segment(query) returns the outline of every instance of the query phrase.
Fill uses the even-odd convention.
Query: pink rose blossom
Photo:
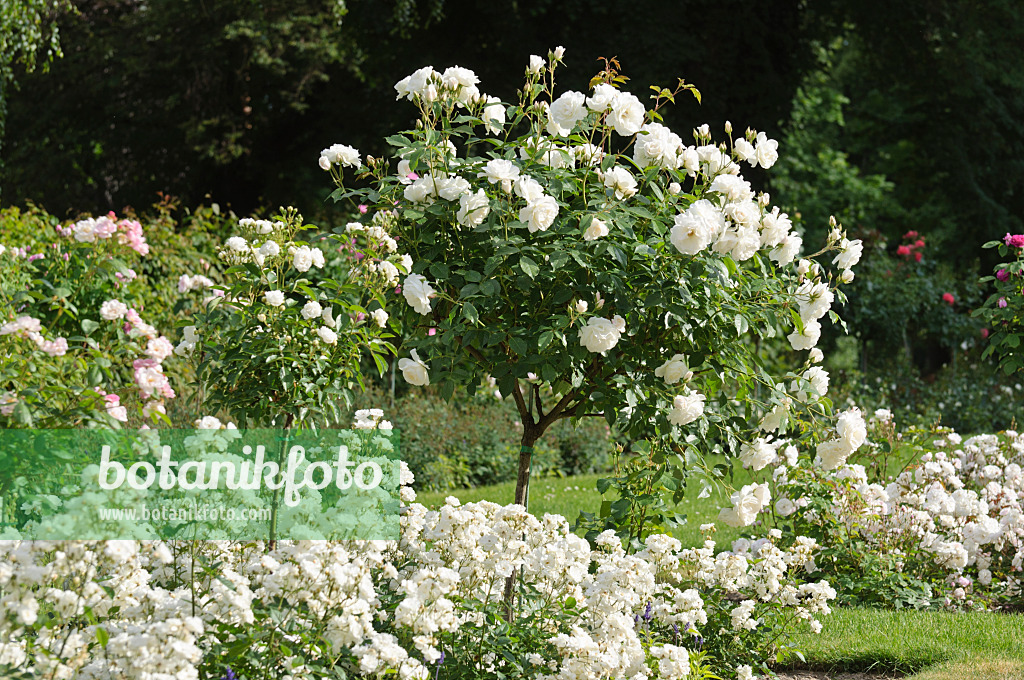
[[[1008,246],[1020,248],[1024,248],[1024,234],[1020,234],[1012,235],[1007,233],[1004,238],[1004,243]]]
[[[947,292],[942,295],[942,300],[952,306],[955,302],[955,298],[953,294]]]

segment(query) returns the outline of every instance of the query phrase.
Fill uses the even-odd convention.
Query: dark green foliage
[[[443,490],[492,484],[515,479],[519,455],[520,430],[516,410],[510,403],[499,401],[486,393],[451,404],[445,403],[434,390],[417,388],[399,396],[392,407],[387,407],[388,397],[378,388],[371,389],[356,398],[360,408],[384,408],[386,417],[392,421],[401,436],[401,455],[416,477],[416,489]],[[608,426],[600,419],[587,418],[575,429],[569,421],[560,421],[535,445],[531,471],[536,475],[564,475],[585,473],[606,469],[612,448]]]
[[[193,0],[79,2],[81,15],[63,21],[65,55],[46,76],[26,75],[12,105],[4,183],[10,201],[34,200],[61,216],[68,211],[122,209],[126,204],[147,205],[163,190],[194,206],[208,194],[244,214],[258,205],[295,205],[311,219],[326,211],[323,174],[316,164],[318,151],[333,142],[351,143],[367,154],[387,154],[380,141],[386,132],[408,125],[409,110],[394,106],[394,83],[422,65],[463,65],[477,70],[483,91],[513,101],[525,69],[524,56],[564,45],[573,79],[563,86],[583,90],[602,65],[597,58],[617,56],[632,78],[629,88],[641,94],[649,84],[671,85],[681,76],[700,87],[706,104],[687,101],[665,122],[682,133],[706,121],[719,128],[728,110],[737,124],[772,131],[786,115],[794,88],[810,55],[799,27],[802,14],[790,3],[716,3],[706,0],[640,5],[629,10],[582,1],[483,4],[466,0],[352,0],[341,18],[332,0],[303,0],[278,4],[231,0],[212,3]],[[738,22],[744,26],[743,49],[722,38],[723,27]]]

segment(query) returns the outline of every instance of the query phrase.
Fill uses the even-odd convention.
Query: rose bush
[[[554,421],[599,416],[629,435],[666,437],[703,452],[728,450],[751,438],[748,418],[775,410],[778,420],[827,411],[825,403],[798,404],[779,386],[798,375],[771,376],[764,370],[754,339],[787,334],[795,351],[813,349],[840,281],[850,281],[862,248],[834,224],[823,251],[836,251],[834,273],[800,254],[802,244],[789,219],[740,176],[742,163],[769,169],[778,156],[777,143],[755,130],[718,146],[706,125],[694,130],[690,147],[661,123],[660,108],[691,87],[681,81],[675,92],[656,87],[650,111],[635,95],[618,89],[623,81],[612,62],[593,81],[591,94],[570,91],[556,94],[554,74],[561,57],[557,50],[546,60],[532,56],[518,103],[509,105],[481,93],[474,72],[458,66],[439,72],[425,66],[395,85],[399,97],[413,102],[420,114],[415,129],[389,138],[398,165],[370,157],[354,188],[347,188],[342,167],[356,164],[325,149],[320,162],[339,186],[333,197],[368,206],[367,220],[385,214],[413,263],[400,291],[409,305],[393,317],[406,337],[403,371],[410,383],[439,385],[443,397],[450,400],[458,387],[472,394],[490,377],[515,403],[523,426],[516,502],[526,503],[532,447]],[[687,380],[661,378],[660,366],[682,362]]]
[[[1002,606],[1019,607],[1022,602],[1022,566],[1024,562],[1024,475],[1024,438],[1011,430],[999,435],[983,434],[965,438],[948,428],[911,430],[905,435],[896,431],[891,411],[879,409],[871,419],[869,442],[867,424],[857,410],[841,414],[836,438],[818,446],[816,454],[803,453],[788,439],[762,442],[756,451],[748,449],[740,461],[752,470],[756,482],[734,495],[734,507],[722,510],[721,520],[735,526],[750,525],[755,521],[780,529],[789,537],[806,535],[815,538],[822,549],[816,563],[838,592],[840,603],[904,607],[997,608]],[[734,551],[747,544],[745,540],[733,546]],[[754,488],[764,496],[757,500]]]
[[[274,220],[245,218],[237,222],[238,233],[226,239],[218,254],[224,266],[223,285],[214,286],[191,325],[186,327],[175,352],[192,357],[206,401],[206,412],[222,409],[247,426],[310,427],[338,423],[353,386],[361,383],[358,360],[366,351],[382,373],[386,366],[384,357],[393,352],[386,327],[388,317],[381,292],[397,283],[399,272],[407,268],[406,257],[398,255],[396,243],[386,232],[387,219],[383,212],[370,227],[354,223],[340,229],[340,236],[321,237],[312,243],[301,239],[311,231],[294,210],[286,209]],[[356,246],[361,257],[348,264],[333,266],[342,253]],[[337,151],[338,157],[355,163],[346,152]]]
[[[626,678],[745,677],[793,654],[786,636],[802,620],[817,630],[835,594],[826,582],[814,578],[816,542],[802,538],[784,543],[778,531],[738,552],[717,552],[710,536],[700,548],[686,549],[668,535],[650,535],[641,551],[628,555],[611,532],[599,536],[594,547],[572,533],[563,517],[529,515],[522,506],[450,501],[435,511],[414,503],[411,474],[403,473],[405,507],[399,541],[282,541],[271,548],[261,541],[0,541],[0,670],[8,677],[242,678],[449,678],[525,677],[543,679],[590,677]],[[509,621],[501,594],[505,578],[514,569],[523,574]],[[356,428],[385,428],[379,413],[361,412]]]
[[[981,278],[981,283],[991,283],[997,290],[989,297],[984,306],[974,313],[991,327],[988,344],[983,356],[996,356],[1003,372],[1008,375],[1024,372],[1024,288],[1024,234],[1007,234],[1002,240],[986,243],[984,248],[998,248],[999,255],[1006,261],[996,266],[994,276]]]
[[[5,427],[57,427],[100,426],[115,427],[129,420],[128,403],[136,421],[150,422],[166,413],[165,402],[176,395],[163,366],[174,350],[169,339],[143,317],[144,295],[135,269],[150,255],[150,247],[140,222],[111,214],[97,218],[87,217],[64,227],[41,215],[33,215],[36,233],[25,236],[26,245],[0,246],[0,294],[4,303],[0,313],[0,344],[4,349],[0,364],[0,422]],[[19,215],[7,213],[3,220],[18,220]]]

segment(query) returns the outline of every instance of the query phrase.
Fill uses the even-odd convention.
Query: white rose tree
[[[413,262],[391,312],[404,307],[405,357],[400,366],[410,384],[437,384],[446,400],[463,388],[471,394],[489,381],[515,402],[523,427],[515,503],[527,504],[532,445],[559,419],[599,416],[632,435],[659,436],[696,451],[736,449],[764,413],[772,413],[776,430],[804,403],[814,417],[827,415],[827,407],[799,374],[772,377],[762,365],[755,339],[789,334],[794,351],[812,349],[841,279],[851,280],[859,242],[849,243],[837,227],[820,253],[838,249],[845,274],[831,273],[808,258],[795,263],[802,245],[788,218],[740,176],[742,162],[769,168],[777,157],[776,143],[759,132],[716,146],[706,125],[694,130],[693,146],[664,126],[658,109],[692,87],[681,81],[675,91],[654,87],[653,109],[618,87],[625,81],[612,61],[591,83],[592,93],[555,92],[554,73],[562,53],[554,51],[546,62],[533,56],[517,105],[507,105],[479,92],[477,77],[466,68],[420,69],[396,85],[397,92],[420,109],[415,129],[387,139],[396,149],[397,166],[375,158],[349,189],[337,162],[321,162],[338,185],[333,197],[369,205],[368,217],[386,212],[393,233]],[[811,391],[804,402],[786,395],[785,379]]]

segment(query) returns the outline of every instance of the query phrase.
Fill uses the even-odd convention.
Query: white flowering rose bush
[[[801,621],[817,629],[835,593],[815,575],[815,541],[803,539],[783,548],[778,534],[717,554],[710,527],[702,547],[686,550],[670,535],[650,535],[639,552],[627,554],[612,531],[599,536],[593,548],[559,516],[533,517],[521,506],[484,502],[462,505],[453,498],[434,511],[414,502],[411,473],[402,470],[404,508],[399,541],[282,541],[271,547],[261,541],[0,541],[0,669],[5,677],[146,678],[413,678],[632,678],[736,677],[747,666],[762,671],[793,653],[786,636]],[[523,574],[509,615],[501,590],[513,569]],[[379,410],[357,413],[356,428],[388,429]]]
[[[786,540],[812,536],[822,548],[816,563],[845,604],[869,604],[900,607],[1017,608],[1023,603],[1022,578],[1024,567],[1024,437],[1013,431],[964,437],[947,428],[896,432],[891,412],[881,408],[868,418],[855,408],[840,414],[833,437],[810,449],[788,439],[761,439],[743,449],[739,461],[751,470],[755,481],[734,495],[732,507],[723,508],[720,520],[734,526],[772,526],[785,532]]]
[[[624,80],[611,64],[593,80],[590,92],[557,91],[553,77],[561,56],[553,52],[547,61],[531,57],[526,84],[515,103],[500,103],[480,91],[478,78],[466,68],[420,69],[395,85],[399,98],[409,100],[420,111],[415,129],[387,138],[395,150],[394,160],[368,158],[366,171],[347,184],[338,164],[325,164],[338,186],[334,198],[368,206],[367,220],[382,211],[394,216],[394,232],[411,258],[411,271],[402,280],[401,321],[392,301],[388,310],[404,335],[403,348],[410,383],[437,385],[446,400],[463,388],[471,394],[492,378],[501,394],[514,400],[523,426],[516,502],[526,503],[532,445],[559,419],[599,416],[634,437],[664,436],[707,451],[733,449],[752,437],[748,422],[771,410],[781,422],[812,410],[824,416],[829,405],[815,396],[806,404],[788,395],[784,385],[799,375],[770,376],[763,367],[755,339],[787,336],[797,352],[814,348],[831,305],[859,257],[859,242],[849,242],[837,224],[817,255],[833,250],[845,276],[801,255],[802,243],[787,216],[742,178],[742,163],[770,168],[777,156],[777,144],[758,131],[717,143],[705,124],[693,131],[690,143],[663,125],[659,109],[691,86],[681,83],[675,92],[656,87],[652,107],[619,87]]]
[[[271,220],[246,218],[238,221],[236,232],[225,240],[218,253],[223,265],[222,284],[214,286],[189,326],[184,327],[175,351],[192,359],[207,402],[203,409],[210,413],[222,408],[246,426],[309,427],[337,423],[354,385],[361,384],[359,358],[367,353],[383,372],[386,356],[393,354],[383,291],[394,288],[410,264],[387,231],[393,217],[380,211],[371,225],[351,223],[309,243],[302,238],[315,231],[291,208]],[[358,157],[338,149],[327,155],[342,165],[358,163]]]

